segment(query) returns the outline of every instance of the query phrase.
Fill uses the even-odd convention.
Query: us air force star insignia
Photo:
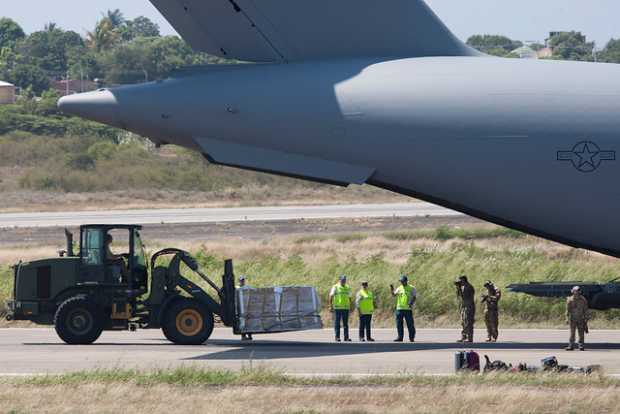
[[[574,146],[571,151],[558,151],[557,158],[560,161],[571,161],[574,167],[579,171],[585,173],[592,172],[599,168],[603,161],[616,161],[616,151],[601,151],[598,145],[590,141],[583,141]]]

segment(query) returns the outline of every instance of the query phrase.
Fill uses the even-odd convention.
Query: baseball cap
[[[346,281],[347,279],[346,275],[341,275],[339,278],[340,281]]]
[[[574,286],[571,290],[572,293],[580,291],[580,287],[578,286]]]
[[[401,275],[400,280],[401,282],[405,282],[408,281],[408,277],[405,275]]]

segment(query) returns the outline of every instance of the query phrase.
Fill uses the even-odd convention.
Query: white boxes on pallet
[[[291,287],[253,288],[247,287],[236,289],[237,312],[239,320],[239,330],[243,333],[270,333],[317,329],[322,329],[322,324],[320,316],[320,300],[314,287],[295,286]]]

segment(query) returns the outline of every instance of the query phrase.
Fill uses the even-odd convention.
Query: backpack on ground
[[[475,351],[471,350],[472,351],[460,351],[455,353],[455,371],[467,371],[480,372],[480,360],[479,356]]]
[[[493,361],[492,362],[488,356],[489,355],[485,355],[485,366],[483,372],[500,371],[506,371],[511,370],[512,366],[507,364],[504,362],[499,360]]]

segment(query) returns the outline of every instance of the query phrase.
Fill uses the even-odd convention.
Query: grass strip
[[[443,376],[432,376],[413,374],[407,374],[387,376],[383,375],[354,376],[342,375],[325,377],[309,376],[292,376],[273,369],[263,367],[234,371],[193,367],[179,367],[181,368],[154,370],[150,371],[129,369],[113,369],[85,371],[65,374],[0,379],[0,383],[17,385],[44,386],[99,384],[128,384],[140,386],[169,385],[187,387],[250,386],[353,386],[427,386],[438,387],[475,385],[482,386],[489,385],[526,386],[552,388],[583,386],[601,388],[620,388],[620,380],[606,376],[602,372],[589,375],[579,374],[539,373],[492,373],[480,375],[463,374]]]

